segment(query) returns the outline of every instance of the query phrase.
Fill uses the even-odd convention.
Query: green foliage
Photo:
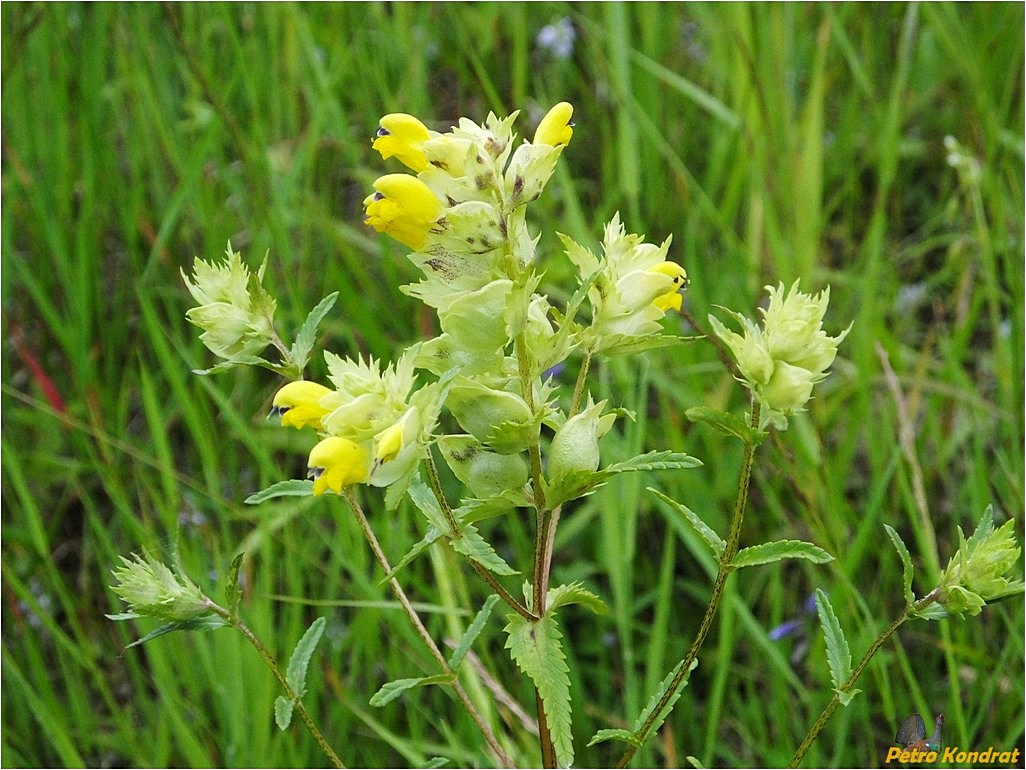
[[[834,689],[840,698],[842,705],[847,706],[861,690],[854,688],[844,688],[843,686],[851,673],[851,656],[847,640],[826,594],[820,589],[816,590],[816,606],[820,624],[823,630],[830,673]]]
[[[741,549],[730,562],[733,567],[743,567],[767,564],[788,559],[803,559],[819,564],[830,562],[835,558],[819,547],[807,542],[792,540],[784,540],[765,543]]]
[[[902,564],[902,578],[904,589],[905,604],[910,607],[916,599],[912,589],[914,573],[911,557],[906,546],[896,531],[889,524],[884,524],[885,529],[894,547],[898,554]]]
[[[559,766],[568,767],[574,762],[574,752],[572,734],[570,685],[569,671],[562,645],[562,636],[555,613],[550,612],[536,622],[531,622],[519,615],[512,614],[508,616],[509,622],[504,630],[508,637],[505,645],[518,668],[530,678],[543,702]]]
[[[631,731],[620,728],[599,730],[591,739],[589,746],[608,740],[619,740],[637,746],[642,745],[638,737],[638,732],[644,724],[652,715],[664,695],[667,691],[671,682],[677,675],[683,663],[682,661],[670,671],[650,698],[645,708],[635,721]],[[689,670],[683,681],[683,686],[676,691],[667,701],[656,716],[652,724],[651,730],[655,731],[660,728],[678,700],[683,693],[691,674],[698,665],[698,660],[694,659],[691,663]]]

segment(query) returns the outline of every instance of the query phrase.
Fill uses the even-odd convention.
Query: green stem
[[[737,494],[729,534],[723,551],[719,558],[719,566],[708,605],[695,638],[681,663],[678,671],[656,706],[635,734],[639,742],[628,747],[617,766],[623,768],[630,762],[640,745],[646,741],[658,717],[685,682],[690,673],[692,665],[709,631],[721,601],[727,579],[734,570],[732,562],[739,548],[741,531],[747,504],[756,444],[746,444],[739,481]],[[750,422],[753,427],[758,427],[760,415],[760,403],[754,399]]]
[[[544,617],[549,578],[549,568],[555,524],[558,520],[558,509],[554,511],[548,509],[544,494],[540,437],[536,436],[528,448],[531,470],[533,500],[537,519],[532,588],[532,610],[537,619]],[[525,335],[521,331],[514,340],[522,395],[531,413],[535,413],[533,378],[530,365],[530,356]],[[537,720],[539,727],[539,738],[543,767],[552,768],[556,766],[556,754],[540,692],[535,687]]]
[[[513,768],[513,762],[503,749],[490,728],[472,702],[445,658],[428,631],[397,580],[393,576],[387,581],[411,623],[446,676],[451,678],[451,685],[456,695],[467,711],[504,767]],[[392,574],[392,568],[351,488],[347,488],[343,494],[355,516],[376,558],[386,574]]]
[[[252,644],[276,677],[285,694],[294,704],[295,710],[306,727],[334,767],[339,768],[346,767],[334,751],[309,714],[298,694],[293,691],[279,665],[270,652],[248,626],[226,609],[209,600],[212,611],[227,621],[231,626],[235,628]]]
[[[473,559],[467,559],[478,574],[498,595],[507,605],[527,620],[533,622],[540,619],[508,592],[498,581],[495,576],[479,563]],[[461,528],[443,492],[437,470],[432,456],[428,454],[426,464],[429,484],[451,528],[454,537],[458,538],[462,536]]]
[[[592,358],[592,354],[588,350],[583,358],[578,376],[573,393],[568,418],[577,414],[580,409],[580,405],[583,394],[584,387],[589,371]]]
[[[870,661],[884,644],[915,612],[919,612],[938,600],[941,592],[938,588],[913,605],[908,605],[900,616],[874,641],[848,678],[838,689],[842,692],[850,691]],[[836,693],[811,728],[805,738],[796,751],[788,767],[797,768],[813,743],[841,703],[840,696]]]

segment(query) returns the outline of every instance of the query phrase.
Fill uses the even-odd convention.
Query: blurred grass
[[[310,766],[324,763],[311,739],[297,728],[279,734],[271,717],[276,686],[254,652],[228,633],[168,637],[122,653],[124,646],[146,630],[105,620],[119,606],[107,586],[117,555],[144,548],[182,564],[209,591],[240,547],[247,552],[245,619],[283,660],[314,616],[330,619],[308,702],[350,766],[421,764],[438,754],[458,765],[489,764],[470,722],[434,687],[378,710],[365,702],[385,680],[433,670],[338,501],[244,507],[247,493],[303,472],[307,439],[263,422],[276,381],[264,371],[199,378],[188,371],[212,363],[183,317],[189,302],[178,269],[222,254],[229,239],[253,263],[269,251],[268,280],[287,334],[325,293],[343,293],[323,342],[334,352],[388,357],[430,328],[431,317],[395,287],[416,277],[397,246],[363,227],[359,201],[385,167],[368,146],[380,114],[410,111],[443,130],[459,117],[521,109],[524,133],[555,100],[575,103],[575,138],[534,217],[554,298],[570,268],[559,257],[555,229],[592,243],[614,211],[655,242],[673,234],[673,255],[691,274],[688,308],[700,322],[715,304],[753,311],[765,282],[833,287],[828,329],[856,322],[809,415],[762,452],[744,539],[808,538],[839,557],[827,568],[790,565],[744,571],[736,578],[689,687],[661,736],[638,757],[637,765],[678,766],[691,754],[708,766],[783,766],[830,694],[820,635],[796,664],[789,660],[795,640],[770,641],[768,630],[797,614],[816,586],[828,591],[857,657],[900,608],[900,566],[881,535],[888,522],[910,543],[922,594],[988,504],[1023,522],[1023,6],[1014,4],[339,4],[3,4],[2,25],[3,274],[3,750],[5,766]],[[597,367],[595,391],[639,412],[603,445],[607,461],[665,445],[703,458],[704,469],[612,484],[564,514],[554,580],[582,579],[611,603],[607,617],[566,612],[580,765],[609,764],[619,753],[609,745],[583,749],[593,730],[631,720],[692,637],[709,591],[712,564],[692,535],[643,489],[654,484],[723,529],[735,486],[741,448],[683,419],[684,409],[700,403],[741,411],[744,399],[705,344]],[[1023,602],[992,605],[979,618],[907,625],[866,671],[858,698],[835,716],[805,765],[875,766],[905,715],[946,713],[945,743],[970,748],[1023,748]],[[405,570],[437,638],[457,635],[485,591],[442,553]],[[885,384],[878,344],[899,376],[926,495],[924,511],[899,444],[898,406]],[[386,520],[375,492],[364,494],[393,559],[419,539],[423,522],[404,508]],[[531,693],[501,652],[501,623],[492,621],[475,650],[530,713]],[[535,43],[540,27],[566,17],[578,34],[572,56],[562,59]],[[979,183],[965,185],[947,163],[944,136],[953,135],[981,165]],[[493,522],[490,534],[508,554],[531,551],[527,521]],[[518,727],[504,729],[523,765],[539,762],[532,739]],[[498,724],[514,719],[503,705],[489,711]]]

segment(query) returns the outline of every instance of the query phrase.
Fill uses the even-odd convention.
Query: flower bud
[[[942,592],[938,602],[947,612],[962,615],[965,611],[972,615],[978,614],[987,602],[1008,595],[1022,592],[1024,587],[1023,581],[1014,579],[1022,570],[1012,571],[1021,551],[1016,541],[1013,529],[1014,521],[1010,519],[995,531],[993,525],[992,510],[989,506],[973,535],[967,540],[959,527],[960,549],[950,560],[942,578]]]
[[[821,327],[829,300],[829,288],[815,296],[799,292],[797,280],[788,293],[781,284],[776,288],[767,286],[770,296],[769,306],[763,312],[762,328],[738,313],[728,311],[743,327],[744,335],[729,331],[716,317],[708,316],[713,330],[730,348],[736,360],[744,382],[764,408],[760,427],[771,424],[780,429],[786,428],[788,416],[803,411],[815,384],[826,378],[826,370],[834,361],[838,345],[849,332],[851,325],[835,337],[829,337]]]
[[[229,360],[257,355],[274,340],[273,316],[276,306],[275,300],[261,286],[266,260],[254,276],[242,262],[240,253],[232,251],[229,242],[226,262],[222,264],[208,263],[198,258],[194,261],[192,281],[182,270],[182,276],[190,292],[199,305],[188,310],[185,316],[189,321],[204,330],[199,339],[216,355]]]
[[[177,574],[162,563],[148,557],[144,558],[134,555],[132,560],[120,557],[122,565],[111,572],[119,584],[111,587],[128,606],[132,613],[171,621],[185,621],[197,619],[210,613],[212,604],[199,588],[187,578]]]
[[[301,429],[307,426],[322,430],[322,418],[328,413],[328,409],[320,405],[321,399],[332,392],[328,387],[310,381],[301,380],[285,384],[276,394],[272,403],[271,416],[280,416],[281,426],[290,426]]]
[[[548,455],[547,476],[551,482],[557,483],[573,472],[597,470],[600,461],[599,440],[612,426],[615,420],[615,414],[602,415],[602,411],[607,402],[604,400],[596,404],[589,398],[588,407],[578,414],[572,417],[558,430],[553,438]]]

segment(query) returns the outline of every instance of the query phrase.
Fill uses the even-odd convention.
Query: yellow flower
[[[416,177],[406,174],[391,174],[380,177],[373,185],[376,192],[365,199],[364,204],[367,216],[365,222],[380,232],[389,234],[397,240],[415,250],[421,249],[426,242],[428,232],[441,214],[442,204],[431,190]]]
[[[321,418],[330,411],[319,404],[321,399],[332,392],[329,388],[310,381],[300,380],[285,385],[276,394],[272,403],[271,415],[280,417],[282,426],[291,426],[299,430],[307,426],[322,430]]]
[[[574,107],[568,102],[560,102],[550,109],[538,126],[534,138],[534,144],[544,144],[552,146],[568,145],[573,133],[571,119]]]
[[[661,273],[671,278],[673,286],[672,290],[656,298],[653,304],[659,309],[665,312],[671,308],[677,311],[681,310],[683,297],[680,292],[688,286],[689,282],[686,270],[676,262],[664,261],[649,268],[649,272]]]
[[[309,477],[314,479],[313,494],[320,495],[328,488],[340,494],[342,487],[366,481],[368,474],[368,460],[366,451],[353,441],[339,437],[329,437],[320,442],[311,450],[308,461]]]
[[[394,156],[409,168],[418,173],[427,169],[428,165],[423,148],[423,143],[431,137],[431,132],[416,117],[403,113],[394,113],[382,116],[372,147],[380,153],[384,160]]]

